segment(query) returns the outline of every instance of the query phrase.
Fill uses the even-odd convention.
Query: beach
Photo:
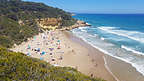
[[[120,81],[144,81],[144,76],[135,69],[132,65],[121,60],[115,58],[108,55],[105,55],[105,56],[107,63],[108,66],[112,72],[119,80]]]
[[[66,67],[70,67],[74,68],[88,76],[100,78],[104,79],[108,81],[143,81],[144,79],[144,78],[140,73],[136,71],[136,69],[129,64],[125,62],[107,55],[95,48],[85,42],[80,38],[77,37],[70,32],[68,31],[63,31],[57,30],[55,31],[46,31],[43,33],[38,34],[40,35],[35,36],[28,41],[21,44],[22,45],[15,46],[15,47],[10,50],[12,50],[16,52],[21,52],[26,54],[29,56],[40,59],[41,60],[47,61],[49,63],[55,66]]]
[[[15,47],[10,50],[12,50],[16,52],[21,52],[26,54],[29,56],[40,59],[41,60],[47,61],[49,63],[55,66],[66,67],[72,67],[83,73],[92,77],[95,77],[102,78],[108,81],[116,81],[114,77],[112,75],[105,67],[105,63],[103,57],[103,53],[99,51],[82,41],[82,40],[75,37],[69,33],[68,32],[56,30],[57,31],[50,31],[52,32],[47,31],[36,36],[35,36],[27,41],[27,42],[22,43],[21,45],[15,46]]]
[[[93,71],[97,71],[94,74],[99,75],[101,75],[100,77],[104,77],[102,78],[109,76],[109,74],[112,75],[113,79],[114,77],[114,81],[144,81],[144,79],[143,75],[136,70],[132,65],[126,62],[121,60],[108,55],[93,47],[84,41],[80,38],[77,37],[71,33],[67,32],[66,34],[69,39],[78,44],[79,44],[89,50],[90,54],[89,52],[89,57],[92,59],[95,64],[99,63],[100,67],[99,65],[99,70],[98,68],[96,69],[95,67]],[[105,68],[107,72],[108,70],[108,75],[105,76],[102,74],[103,75],[100,74],[103,73],[104,72],[100,72],[98,74],[98,71],[100,71],[104,70]],[[103,70],[102,68],[103,66]],[[112,81],[111,79],[110,81]]]

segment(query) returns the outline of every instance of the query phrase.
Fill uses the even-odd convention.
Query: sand
[[[123,61],[120,60],[112,57],[108,55],[105,55],[105,56],[107,63],[108,66],[115,76],[121,81],[144,81],[144,76],[138,72],[136,70],[133,66],[132,68],[132,65]]]
[[[12,50],[16,52],[21,52],[26,54],[29,56],[43,60],[55,66],[66,67],[72,67],[85,74],[89,76],[94,77],[102,78],[108,81],[116,81],[114,77],[112,75],[105,67],[105,63],[103,57],[103,53],[97,50],[84,42],[80,39],[75,37],[67,32],[63,32],[58,30],[54,31],[50,31],[52,32],[47,31],[36,36],[35,36],[27,41],[28,42],[25,42],[20,45],[16,46],[11,49]],[[37,50],[40,49],[40,51]],[[54,50],[49,50],[52,49]],[[61,49],[58,49],[59,48]]]

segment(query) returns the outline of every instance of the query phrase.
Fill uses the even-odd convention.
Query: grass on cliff
[[[7,50],[4,48],[0,48],[0,81],[103,81],[105,80],[91,78],[82,74],[74,69],[73,68],[63,67],[55,67],[47,63],[48,62],[41,61],[37,59],[29,57],[21,53],[12,52]]]
[[[34,35],[38,34],[39,30],[40,29],[36,26],[23,25],[21,26],[18,24],[19,23],[11,19],[4,16],[1,16],[0,19],[0,44],[1,46],[9,48],[10,47],[15,44],[20,44],[22,42],[27,40],[27,38],[29,38],[33,36]]]

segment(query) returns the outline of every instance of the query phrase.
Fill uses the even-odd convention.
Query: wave
[[[86,32],[87,32],[85,29],[89,28],[87,27],[81,27],[77,28],[81,30],[79,31]]]
[[[136,31],[130,31],[124,30],[120,30],[115,27],[110,27],[100,26],[102,27],[97,27],[100,29],[109,33],[116,34],[117,35],[126,37],[130,39],[144,43],[144,33]]]
[[[140,55],[144,55],[144,53],[142,53],[138,51],[136,51],[123,45],[120,47],[127,50],[127,51],[131,51],[132,52]]]
[[[128,59],[130,58],[124,59],[123,58],[112,55],[112,54],[105,50],[96,46],[84,39],[83,40],[92,46],[105,54],[109,55],[115,58],[123,61],[130,64],[135,68],[136,68],[136,70],[144,76],[144,71],[143,66],[137,65],[136,63],[130,62]]]
[[[130,58],[124,59],[123,58],[112,55],[112,54],[105,50],[96,46],[89,42],[85,39],[82,38],[82,40],[83,40],[90,45],[97,49],[105,54],[109,55],[115,58],[123,61],[130,64],[135,68],[136,68],[136,70],[142,74],[144,77],[144,69],[141,69],[144,67],[136,64],[137,63],[130,62],[128,59]]]
[[[140,64],[140,65],[131,61],[134,59],[130,57],[124,58],[117,56],[116,56],[112,54],[106,50],[93,44],[91,41],[88,41],[87,36],[88,36],[90,35],[86,35],[86,38],[84,34],[84,36],[80,35],[76,35],[76,34],[80,32],[80,31],[76,32],[73,32],[78,38],[79,37],[84,41],[90,45],[97,49],[105,54],[106,54],[115,58],[121,60],[130,64],[135,68],[136,68],[136,70],[142,74],[144,77],[144,68],[143,70],[144,66],[143,64]],[[143,55],[144,55],[144,54],[141,53],[126,47],[126,46],[125,47],[124,45],[120,47],[123,48],[127,50],[128,51],[132,51],[130,52],[137,53]],[[113,29],[115,28],[110,28]],[[83,33],[85,33],[84,31]]]

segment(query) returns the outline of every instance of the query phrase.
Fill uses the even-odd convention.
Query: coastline
[[[95,49],[101,52],[102,52],[103,56],[105,57],[103,59],[107,62],[106,65],[108,66],[105,66],[109,72],[113,75],[114,78],[115,76],[115,80],[120,81],[144,81],[144,77],[141,73],[137,71],[135,67],[134,67],[130,64],[117,58],[111,56],[104,52],[103,52],[104,51],[96,47],[94,47]],[[81,39],[82,41],[86,43],[86,42]],[[89,45],[92,47],[94,46]]]

